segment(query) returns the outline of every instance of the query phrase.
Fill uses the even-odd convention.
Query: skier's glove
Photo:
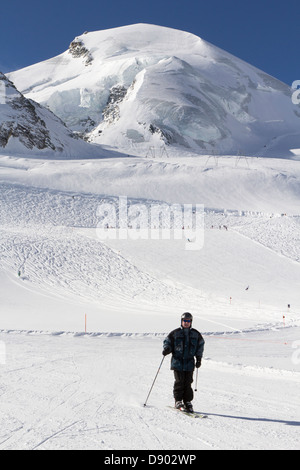
[[[162,352],[163,356],[165,356],[171,353],[171,350],[169,348],[165,348]]]
[[[201,358],[199,357],[197,358],[196,359],[196,368],[200,368],[201,366]]]

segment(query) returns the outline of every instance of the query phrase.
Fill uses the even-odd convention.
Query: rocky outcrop
[[[41,110],[41,106],[25,98],[4,75],[0,72],[1,89],[5,90],[5,94],[2,106],[4,112],[0,118],[0,147],[6,147],[11,137],[17,138],[26,148],[31,149],[36,148],[40,150],[47,148],[54,150],[62,150],[62,148],[56,148],[51,141],[50,134],[45,122],[38,114],[37,109]]]
[[[127,88],[120,85],[116,85],[111,88],[107,103],[107,104],[103,110],[103,118],[106,123],[110,124],[118,120],[120,116],[120,112],[119,105],[123,100],[127,93]]]
[[[84,58],[85,60],[85,65],[89,65],[92,63],[93,59],[91,54],[89,50],[85,47],[83,43],[79,38],[75,38],[71,43],[69,47],[69,52],[72,56],[74,58]]]
[[[32,100],[26,98],[18,91],[14,85],[5,75],[0,72],[0,88],[1,92],[0,109],[0,148],[7,149],[15,148],[17,146],[18,150],[22,149],[35,150],[47,150],[60,153],[64,151],[71,153],[71,148],[79,146],[82,141],[68,129],[62,121],[49,110]]]

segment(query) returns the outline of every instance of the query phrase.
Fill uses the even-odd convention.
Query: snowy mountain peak
[[[89,32],[75,38],[66,52],[54,58],[9,74],[10,78],[27,97],[47,106],[73,130],[77,131],[87,140],[132,151],[137,150],[142,154],[152,145],[157,146],[163,144],[190,149],[197,152],[208,151],[228,153],[240,151],[244,153],[256,153],[272,144],[273,150],[278,142],[290,135],[298,133],[300,119],[291,100],[290,87],[239,59],[190,33],[148,24],[137,24],[108,30]]]

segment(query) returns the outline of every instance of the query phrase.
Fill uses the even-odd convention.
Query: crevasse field
[[[300,343],[300,162],[295,160],[224,157],[194,156],[174,153],[159,159],[118,155],[114,158],[65,160],[1,155],[0,160],[0,301],[0,449],[65,449],[142,450],[299,449]],[[128,206],[139,204],[149,213],[153,204],[204,204],[203,247],[191,250],[194,242],[183,229],[181,239],[130,238],[130,229],[126,238],[100,239],[97,230],[103,205],[110,203],[118,215],[119,196],[127,196]],[[203,421],[171,411],[173,378],[168,357],[164,361],[146,407],[144,403],[162,358],[162,343],[166,334],[179,325],[181,314],[186,310],[194,315],[194,327],[201,331],[206,341],[203,361],[199,373],[193,408],[208,415]]]

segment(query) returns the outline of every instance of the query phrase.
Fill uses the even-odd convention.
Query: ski
[[[199,412],[193,411],[194,412],[189,412],[182,409],[178,409],[172,406],[169,406],[167,407],[177,412],[179,412],[183,413],[187,416],[191,417],[192,418],[197,418],[201,419],[208,418],[208,416]]]

